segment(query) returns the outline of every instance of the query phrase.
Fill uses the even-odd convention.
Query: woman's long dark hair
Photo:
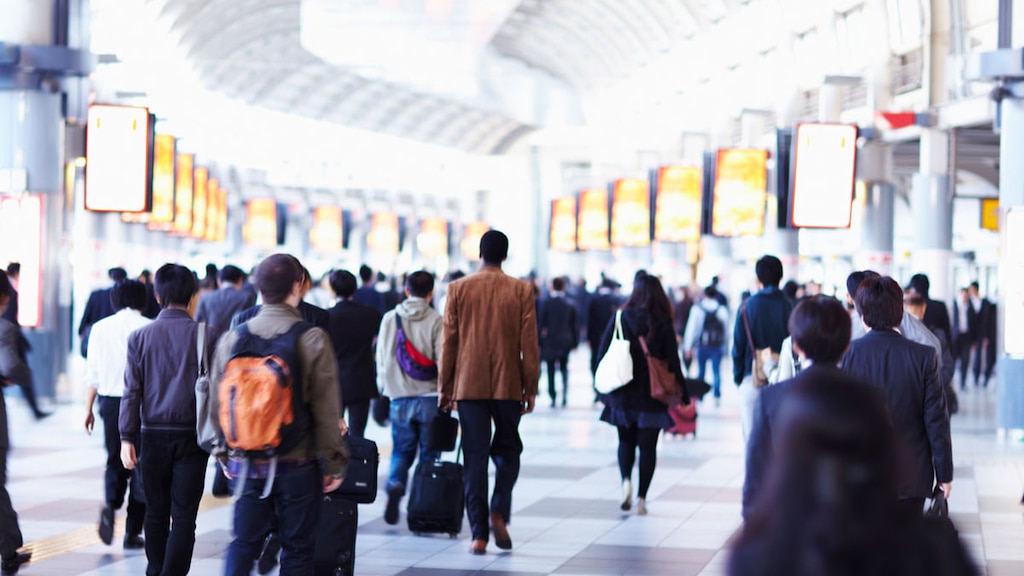
[[[635,274],[633,291],[623,306],[623,310],[631,309],[641,311],[651,324],[656,321],[666,319],[670,322],[673,318],[672,306],[660,281],[657,277],[649,275],[646,271],[640,270]]]

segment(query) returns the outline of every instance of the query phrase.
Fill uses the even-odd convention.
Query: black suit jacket
[[[576,329],[576,307],[574,302],[564,297],[550,297],[542,302],[538,322],[538,327],[540,334],[541,360],[556,360],[566,356],[578,345],[578,333]]]
[[[304,321],[324,330],[326,332],[329,326],[329,316],[327,311],[315,305],[302,301],[298,305],[298,310]],[[233,329],[240,324],[252,319],[259,313],[261,306],[253,306],[235,314],[231,321],[230,328]]]
[[[91,326],[100,320],[112,315],[114,311],[111,299],[111,288],[106,288],[93,291],[90,295],[85,308],[80,324],[78,332],[81,338],[81,355],[87,358],[89,335],[91,331]]]
[[[347,405],[367,401],[378,396],[374,350],[374,343],[380,327],[381,315],[374,309],[349,300],[339,302],[329,310],[329,325],[327,330],[331,338],[338,366],[338,375],[343,404]]]
[[[255,305],[255,299],[250,292],[226,284],[222,287],[206,294],[201,297],[196,311],[195,320],[199,322],[207,322],[215,342],[219,340],[220,336],[230,328],[235,315]]]
[[[899,496],[910,498],[924,498],[931,495],[934,484],[953,481],[953,467],[949,420],[942,382],[935,362],[934,349],[908,340],[896,332],[873,330],[863,337],[853,341],[842,363],[843,372],[866,383],[883,389],[897,439],[901,444],[903,460],[909,463],[908,474],[900,483]]]
[[[607,327],[613,319],[618,308],[621,304],[620,298],[611,293],[596,293],[591,296],[587,314],[587,339],[593,349],[597,351]]]
[[[927,304],[922,322],[932,331],[941,330],[945,332],[947,341],[952,342],[953,335],[949,312],[944,302],[932,299],[928,299]]]
[[[12,290],[8,307],[0,317],[1,318],[10,322],[16,326],[20,326],[18,319],[18,290]]]

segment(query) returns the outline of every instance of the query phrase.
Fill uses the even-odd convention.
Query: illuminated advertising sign
[[[147,108],[93,104],[89,106],[86,136],[85,209],[94,211],[145,212],[149,209],[150,142],[151,132],[150,115]]]
[[[480,242],[483,235],[490,230],[490,226],[482,222],[474,222],[466,225],[465,227],[463,239],[461,243],[461,250],[465,258],[470,261],[476,261],[480,259]]]
[[[563,197],[552,201],[551,207],[549,245],[552,250],[567,252],[574,252],[576,248],[576,220],[577,216],[576,197]]]
[[[577,245],[580,250],[609,250],[609,195],[607,190],[595,188],[581,191],[579,195],[579,202],[577,234]]]
[[[985,230],[995,231],[999,231],[999,202],[998,198],[983,198],[981,201],[981,220],[980,227]]]
[[[198,167],[194,169],[193,196],[193,210],[191,234],[194,237],[201,238],[205,237],[207,212],[208,208],[208,169],[203,167]]]
[[[448,255],[448,222],[442,218],[426,218],[421,221],[419,234],[417,235],[416,242],[417,249],[424,257],[433,258],[443,257]]]
[[[702,205],[702,169],[698,167],[687,167],[669,166],[658,168],[657,177],[655,220],[655,240],[667,242],[696,242],[700,238]]]
[[[340,251],[343,247],[343,216],[341,208],[336,206],[318,206],[313,209],[313,223],[309,234],[311,246],[316,250],[325,251]]]
[[[246,205],[246,221],[243,227],[243,239],[249,245],[261,248],[274,248],[277,244],[277,202],[271,198],[265,199],[250,199]]]
[[[18,313],[17,318],[22,327],[35,328],[41,325],[42,288],[43,198],[39,195],[26,195],[19,198],[4,197],[0,202],[0,255],[5,266],[10,262],[20,262],[21,270],[17,286],[18,294]]]
[[[224,189],[219,189],[219,195],[220,205],[219,224],[218,228],[217,241],[223,242],[227,240],[228,212],[228,192]]]
[[[157,134],[154,140],[152,191],[152,206],[149,221],[149,227],[153,229],[169,230],[175,221],[175,155],[176,141],[173,135]]]
[[[853,125],[804,123],[798,125],[795,138],[795,166],[793,179],[791,224],[795,227],[831,228],[848,228],[851,222],[856,160],[857,127]]]
[[[613,246],[646,246],[650,244],[650,193],[648,181],[643,179],[619,179],[614,184],[612,202],[611,235],[611,242]]]
[[[206,228],[203,238],[208,241],[215,241],[219,233],[220,211],[220,192],[219,183],[216,178],[209,178],[207,182],[207,207]]]
[[[764,226],[767,173],[767,151],[750,149],[726,149],[717,151],[713,196],[712,215],[712,235],[726,237],[762,235]]]
[[[186,234],[190,232],[192,225],[193,201],[193,188],[194,154],[178,154],[176,161],[175,206],[175,216],[173,230],[179,233]]]
[[[367,244],[370,250],[376,253],[386,255],[397,255],[400,251],[400,233],[398,216],[392,212],[374,213],[371,217],[371,228],[367,238]]]

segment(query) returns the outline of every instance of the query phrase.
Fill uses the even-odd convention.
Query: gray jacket
[[[404,334],[406,338],[416,349],[427,357],[437,362],[440,354],[443,329],[443,318],[422,298],[410,297],[384,315],[379,330],[376,350],[377,384],[387,397],[398,398],[438,393],[438,381],[425,381],[412,379],[400,368],[395,355],[395,348],[397,340],[397,326],[395,315],[400,315]]]

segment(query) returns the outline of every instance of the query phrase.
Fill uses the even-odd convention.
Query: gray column
[[[892,171],[893,155],[891,147],[880,142],[867,141],[858,153],[857,167],[858,195],[854,209],[860,209],[861,235],[860,248],[853,256],[853,265],[855,269],[870,269],[886,275],[891,271],[894,240],[894,205],[895,191],[892,182]]]
[[[920,145],[920,172],[912,176],[911,205],[914,222],[914,241],[911,256],[913,273],[924,273],[930,278],[930,297],[939,300],[950,300],[952,295],[952,277],[951,273],[953,204],[950,183],[950,140],[948,132],[929,129],[923,132]]]
[[[1020,268],[1021,262],[1011,262],[1010,250],[1003,249],[999,257],[998,325],[996,338],[998,390],[997,411],[999,428],[1024,429],[1024,357],[1019,355],[1009,356],[1006,352],[1006,335],[1011,331],[1019,333],[1020,326],[1008,326],[1006,320],[1008,307],[1019,308],[1023,305],[1019,299],[1015,301],[1010,297],[1019,279],[1010,277],[1012,271]],[[1005,223],[1005,215],[1008,209],[1024,210],[1024,164],[1020,160],[1024,155],[1024,82],[1018,80],[1008,87],[1013,95],[1002,100],[1001,109],[1002,122],[1000,156],[1000,210],[1001,222]],[[1005,248],[1006,230],[1003,225],[1002,233]]]

